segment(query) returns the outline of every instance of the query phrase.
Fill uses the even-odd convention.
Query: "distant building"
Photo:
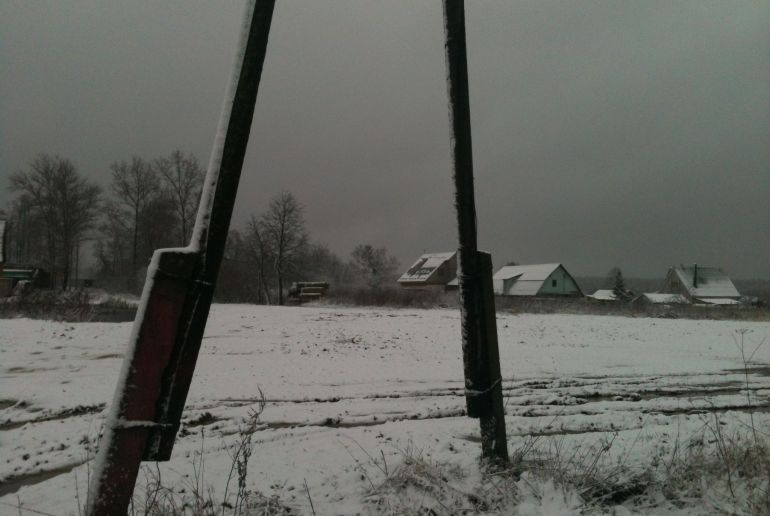
[[[715,267],[703,267],[696,264],[692,266],[680,266],[670,268],[660,292],[670,294],[678,294],[684,297],[688,302],[692,303],[724,305],[737,304],[740,297],[738,290],[724,271]]]
[[[493,275],[493,286],[495,294],[505,296],[583,296],[582,292],[574,279],[560,263],[551,264],[519,265],[503,267]]]
[[[587,295],[586,297],[592,300],[597,301],[617,301],[617,297],[612,289],[600,289],[593,293],[595,294]]]
[[[424,254],[397,280],[400,285],[405,288],[419,288],[444,287],[451,281],[456,278],[457,272],[457,259],[456,252],[446,252],[444,253],[432,253]]]

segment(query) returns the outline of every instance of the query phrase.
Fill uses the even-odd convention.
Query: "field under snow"
[[[318,307],[286,308],[239,305],[214,305],[172,461],[159,466],[164,485],[190,491],[202,463],[198,481],[221,500],[231,463],[227,448],[238,438],[238,429],[263,392],[267,403],[253,438],[254,448],[248,475],[249,487],[306,514],[354,514],[376,509],[371,492],[406,457],[420,456],[429,463],[454,465],[458,482],[472,484],[479,450],[477,422],[464,417],[459,312],[452,310],[406,310]],[[725,434],[746,430],[751,406],[756,427],[767,428],[770,421],[770,343],[760,346],[746,370],[735,340],[743,335],[747,355],[770,334],[769,323],[555,315],[497,315],[510,451],[514,452],[540,436],[535,445],[575,449],[613,441],[606,459],[639,465],[667,455],[680,441],[704,434],[715,423]],[[0,514],[18,514],[18,504],[42,514],[76,514],[84,499],[89,458],[116,380],[132,324],[70,323],[17,319],[0,321]],[[534,513],[548,514],[547,502],[570,508],[569,496],[556,503],[538,495],[529,501]]]

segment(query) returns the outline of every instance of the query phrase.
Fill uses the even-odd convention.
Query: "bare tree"
[[[257,275],[251,254],[250,246],[247,241],[248,237],[236,228],[229,232],[222,264],[218,276],[215,294],[215,299],[224,302],[260,302]]]
[[[54,273],[60,273],[62,290],[68,288],[73,264],[73,259],[77,254],[77,249],[88,230],[92,228],[96,215],[100,198],[100,187],[80,176],[72,162],[62,157],[40,154],[31,162],[29,171],[13,174],[10,179],[10,189],[20,194],[22,199],[20,203],[37,212],[44,226],[48,265]]]
[[[393,256],[388,254],[385,247],[376,248],[369,244],[360,244],[351,252],[352,265],[358,272],[368,286],[372,288],[379,288],[385,281],[393,276],[398,268],[399,264],[398,260]]]
[[[130,274],[131,248],[131,237],[132,229],[120,206],[113,202],[106,202],[104,210],[104,216],[99,228],[100,236],[96,244],[96,256],[99,262],[100,274],[109,278],[120,278],[124,280]],[[108,278],[103,277],[102,281]]]
[[[264,226],[263,222],[252,215],[248,227],[247,241],[249,248],[249,255],[255,269],[257,286],[257,302],[262,303],[271,304],[269,285],[271,281],[269,270],[266,266],[270,261],[275,261],[275,254],[265,237],[267,231]]]
[[[132,157],[130,162],[122,161],[111,164],[112,174],[112,182],[111,187],[119,206],[122,206],[124,212],[131,219],[132,242],[130,287],[134,287],[135,275],[138,269],[138,260],[140,225],[141,219],[145,216],[145,212],[157,197],[160,189],[160,184],[158,178],[153,169],[148,163],[137,157]]]
[[[294,271],[307,246],[308,239],[304,224],[303,207],[290,192],[285,191],[272,199],[267,211],[261,217],[260,221],[261,236],[272,249],[274,254],[274,270],[276,274],[279,306],[284,304],[283,290],[284,280],[286,276]]]
[[[308,246],[303,258],[302,265],[303,279],[315,281],[326,281],[333,285],[344,285],[350,283],[356,274],[354,266],[343,260],[334,253],[325,245],[321,243],[313,243]]]
[[[30,197],[22,193],[18,198],[12,200],[5,216],[7,223],[5,230],[6,244],[4,256],[6,263],[14,262],[31,266],[47,267],[48,253],[48,237],[47,226],[40,211],[33,206]]]
[[[179,240],[178,245],[184,246],[188,243],[193,227],[205,175],[205,171],[201,167],[197,159],[191,154],[185,156],[180,150],[174,150],[169,157],[156,159],[156,167],[168,198],[171,200],[179,225]]]

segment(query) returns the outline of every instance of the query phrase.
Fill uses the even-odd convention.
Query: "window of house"
[[[557,281],[556,279],[552,279],[552,287],[556,287],[557,285]]]

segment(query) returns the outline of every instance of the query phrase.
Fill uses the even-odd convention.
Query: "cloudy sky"
[[[512,260],[522,263],[561,262],[576,275],[603,275],[616,264],[630,277],[661,277],[669,265],[684,263],[721,266],[738,278],[770,278],[770,3],[762,1],[478,1],[466,6],[476,189],[480,247],[492,252],[496,266]],[[438,0],[278,0],[234,221],[238,226],[282,190],[292,191],[304,205],[311,235],[344,256],[359,242],[388,247],[406,266],[420,253],[456,248],[446,97],[442,10]],[[179,148],[208,161],[243,10],[242,2],[219,0],[115,1],[93,0],[1,0],[0,5],[0,206],[9,199],[7,176],[26,167],[38,152],[56,153],[74,160],[83,173],[107,186],[110,163],[136,155],[151,159]]]

